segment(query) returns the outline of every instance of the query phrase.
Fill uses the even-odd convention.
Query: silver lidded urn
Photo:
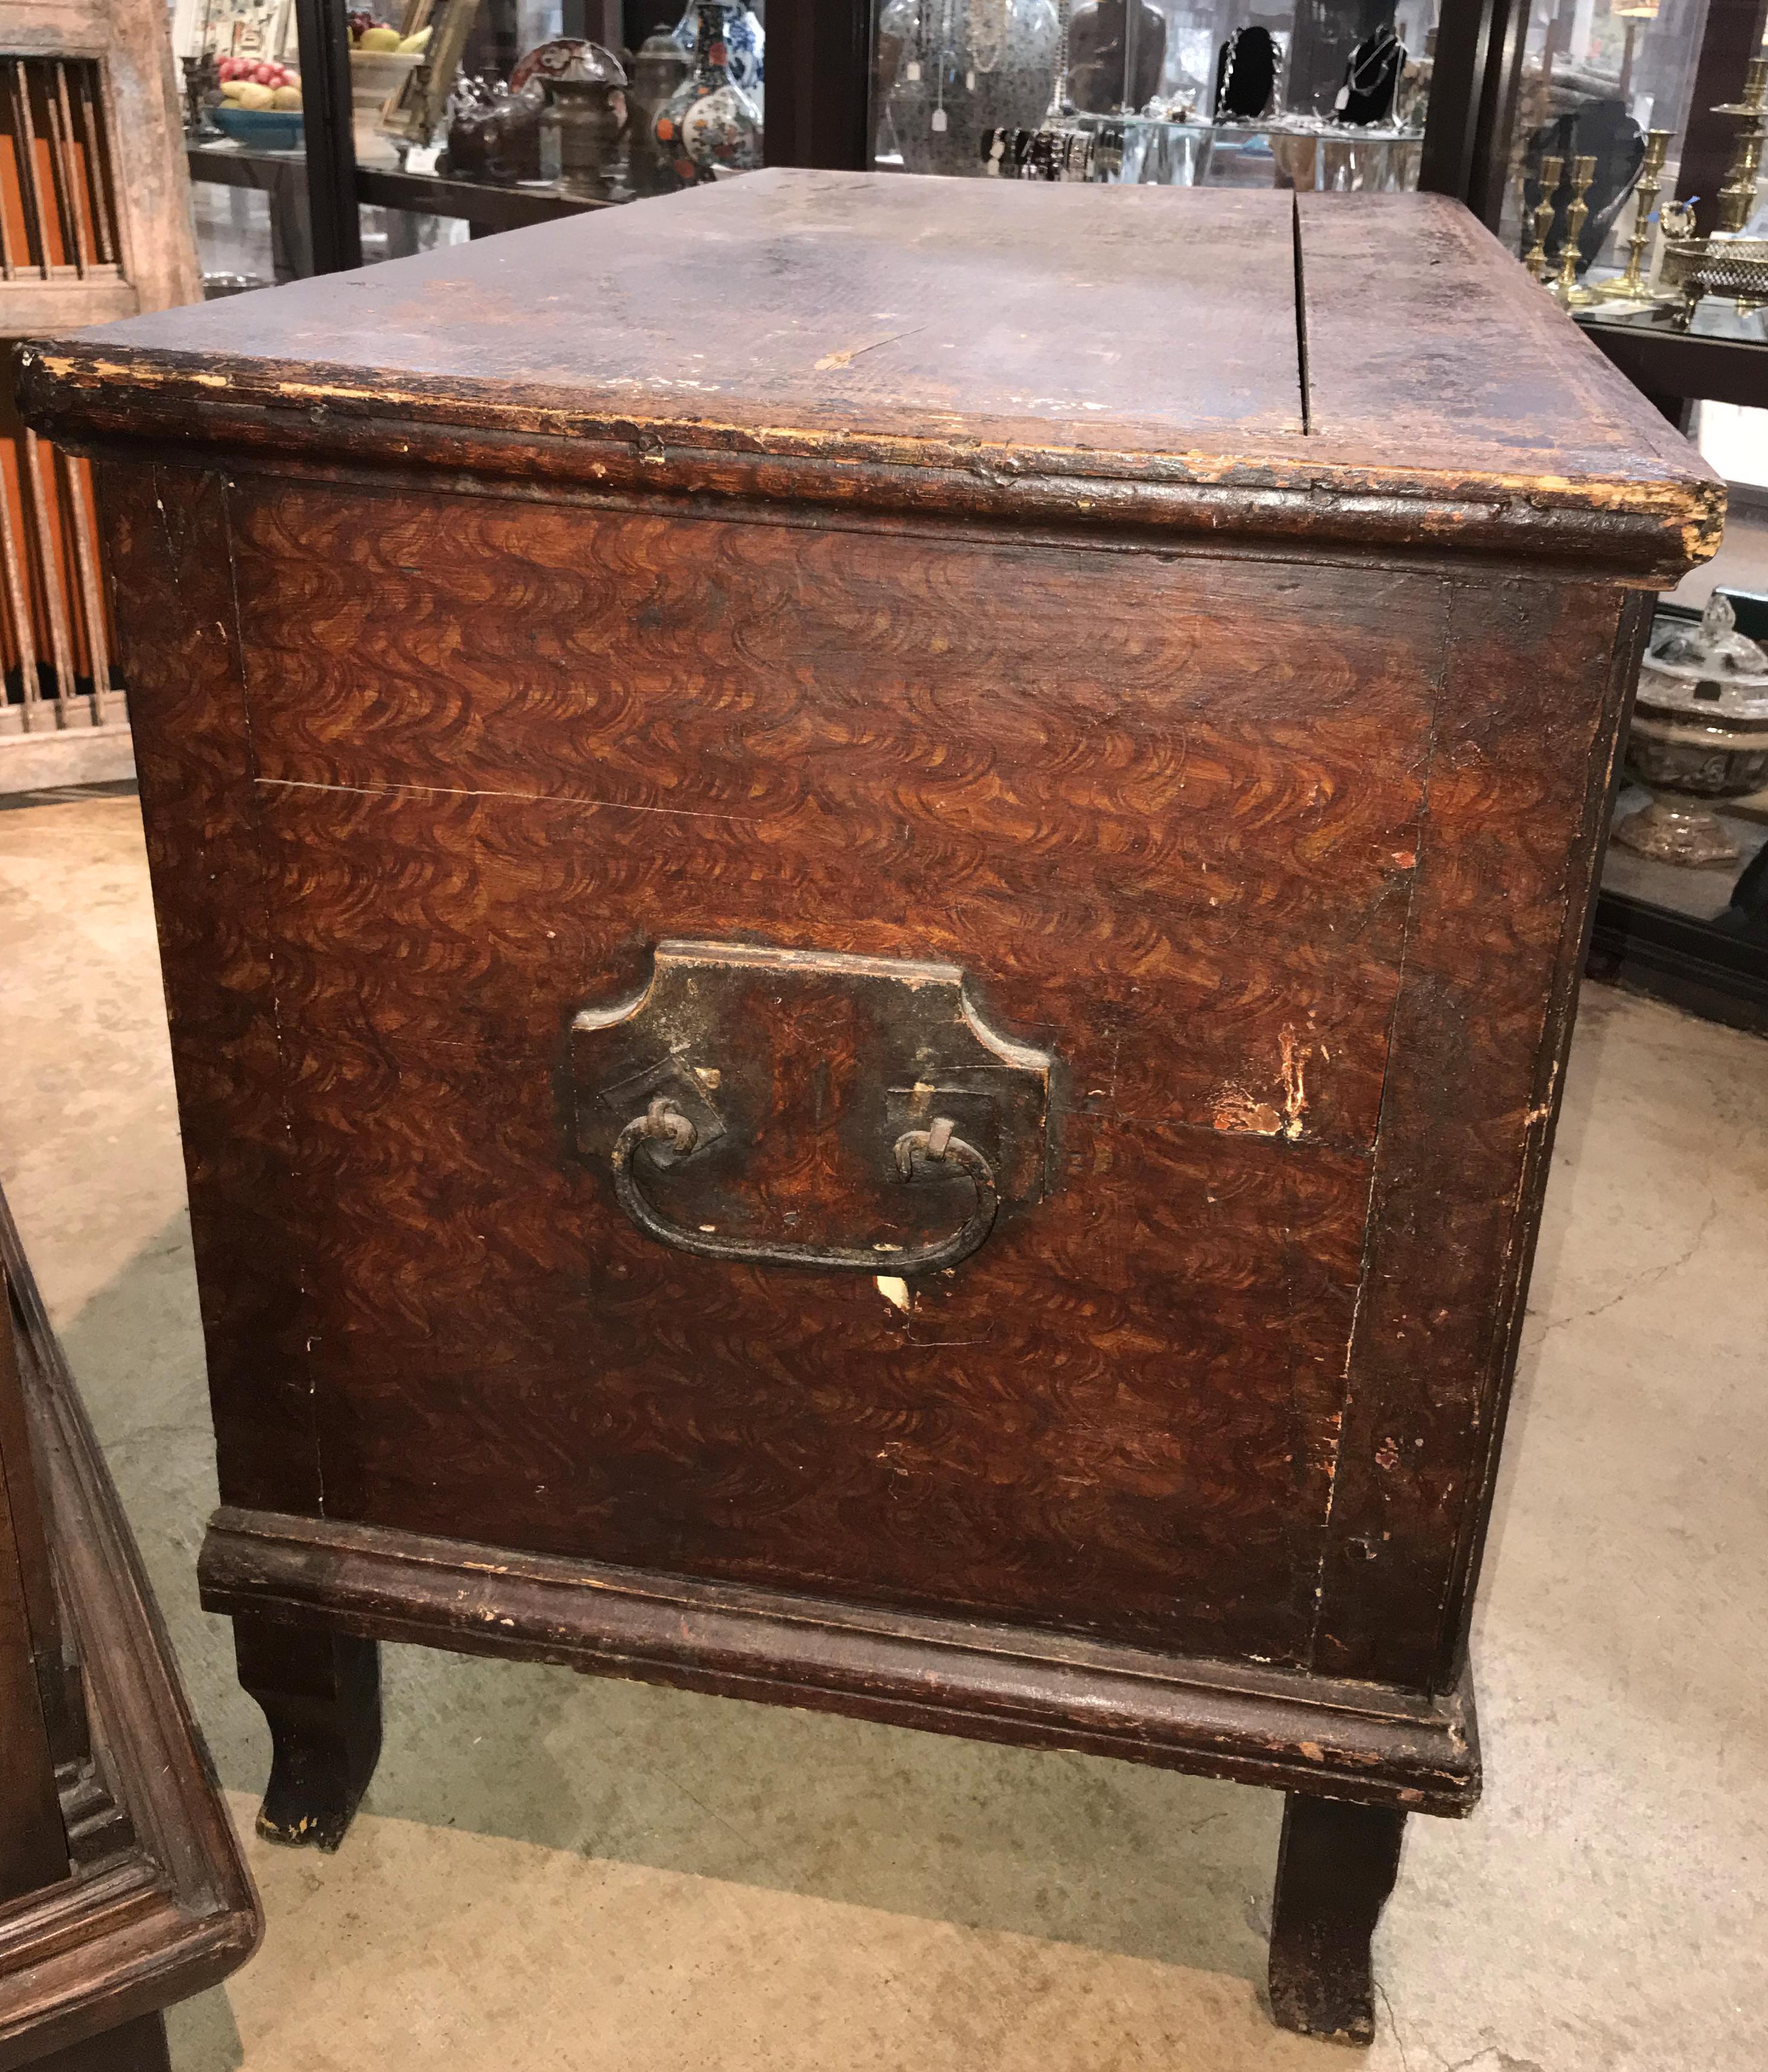
[[[1612,839],[1656,861],[1696,867],[1735,861],[1741,852],[1707,801],[1743,796],[1768,784],[1768,652],[1737,631],[1730,600],[1716,592],[1697,626],[1680,619],[1658,627],[1643,665],[1628,747],[1629,769],[1651,794],[1648,805],[1614,823]]]
[[[541,176],[554,183],[561,194],[585,199],[613,199],[621,192],[622,140],[627,125],[627,73],[617,58],[604,47],[582,39],[558,39],[540,47],[521,61],[511,79],[513,90],[538,84],[545,99],[539,125]]]

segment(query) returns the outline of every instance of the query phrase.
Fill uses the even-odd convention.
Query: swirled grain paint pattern
[[[227,903],[273,996],[286,1165],[252,1213],[275,1232],[246,1276],[298,1326],[277,1353],[304,1389],[311,1452],[294,1445],[280,1491],[224,1466],[232,1499],[300,1509],[317,1485],[332,1516],[694,1574],[1054,1625],[1186,1651],[1306,1666],[1318,1649],[1360,1659],[1319,1597],[1333,1514],[1353,1355],[1391,1054],[1407,975],[1480,992],[1493,1182],[1513,1185],[1569,882],[1559,792],[1580,783],[1572,733],[1553,768],[1507,751],[1501,722],[1442,751],[1445,652],[1458,593],[1435,572],[863,532],[246,481],[211,545],[230,561],[258,894]],[[694,1260],[648,1240],[616,1209],[606,1174],[574,1154],[562,1073],[572,1013],[638,990],[657,940],[680,935],[958,964],[991,1025],[1061,1061],[1056,1186],[960,1270],[919,1284],[906,1313],[865,1281]],[[773,1141],[751,1175],[758,1219],[864,1224],[876,1211],[814,1144]],[[1430,836],[1433,812],[1480,828],[1518,870],[1539,827],[1541,881],[1521,911],[1452,875],[1478,847]],[[1408,1473],[1420,1533],[1474,1474],[1477,1411]],[[1508,694],[1526,701],[1564,639],[1564,607],[1521,606]],[[1445,897],[1480,922],[1421,974],[1420,858],[1433,855]],[[1460,1400],[1486,1401],[1490,1361],[1467,1357],[1468,1318],[1492,1293],[1476,1272],[1441,1327]],[[1552,692],[1586,744],[1598,725],[1579,647]],[[1411,1154],[1426,1166],[1453,1116],[1413,1117]],[[211,1334],[231,1397],[257,1353]],[[1613,594],[1591,593],[1584,644],[1613,641]],[[232,1198],[219,1153],[196,1191]],[[816,1032],[781,1031],[782,1055],[808,1056]]]
[[[327,1508],[434,1531],[1071,1625],[1220,1652],[1301,1659],[1328,1494],[1448,591],[1431,576],[1293,572],[1281,565],[883,540],[860,534],[376,498],[286,486],[236,498],[234,560],[295,1177],[289,1227],[315,1233],[298,1268]],[[561,1035],[575,1006],[642,983],[656,939],[678,933],[958,962],[995,1026],[1056,1050],[1067,1072],[1060,1187],[1038,1211],[901,1314],[864,1284],[683,1260],[640,1238],[565,1144],[557,1087]],[[829,1214],[829,1174],[784,1159],[757,1177],[785,1213]],[[1285,1060],[1301,1053],[1307,1077],[1290,1134],[1256,1119],[1285,1112]]]

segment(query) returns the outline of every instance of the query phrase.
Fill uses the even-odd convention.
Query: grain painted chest
[[[770,171],[718,187],[32,347],[24,381],[33,421],[98,462],[163,948],[223,1485],[201,1571],[276,1734],[265,1832],[336,1845],[379,1745],[376,1639],[417,1640],[1241,1778],[1290,1794],[1273,1929],[1273,2007],[1292,2027],[1367,2037],[1369,1940],[1410,1811],[1464,1811],[1479,1783],[1465,1634],[1618,739],[1650,597],[1715,544],[1721,492],[1696,459],[1463,212],[1435,199],[1182,192]]]

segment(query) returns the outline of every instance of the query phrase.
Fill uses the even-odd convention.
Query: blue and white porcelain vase
[[[742,10],[730,0],[694,0],[696,41],[693,70],[656,117],[652,134],[657,152],[668,175],[683,186],[712,181],[718,171],[743,171],[758,168],[763,162],[763,125],[756,103],[734,80],[730,59],[729,27]]]
[[[730,7],[726,30],[728,65],[732,80],[762,110],[765,64],[765,29],[750,7],[735,3]],[[697,0],[689,0],[671,39],[682,51],[692,57],[696,51],[698,36]]]

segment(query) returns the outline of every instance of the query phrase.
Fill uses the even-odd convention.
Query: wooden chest
[[[24,390],[38,427],[97,459],[154,873],[221,1465],[202,1577],[277,1733],[265,1831],[336,1845],[378,1745],[374,1639],[413,1639],[1242,1778],[1291,1793],[1275,1915],[1273,2004],[1293,2027],[1367,2035],[1367,1943],[1409,1811],[1464,1811],[1479,1782],[1465,1635],[1610,781],[1649,597],[1716,544],[1719,486],[1468,216],[1437,199],[1182,192],[771,171],[706,191],[31,348]]]

